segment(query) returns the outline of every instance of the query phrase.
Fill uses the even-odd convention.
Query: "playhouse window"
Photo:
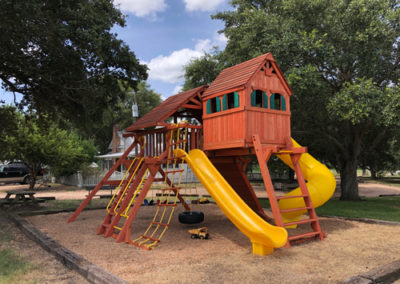
[[[280,110],[286,111],[286,104],[284,96],[278,93],[273,93],[270,98],[270,101],[271,109]]]
[[[212,98],[207,101],[207,114],[215,113],[221,111],[221,103],[219,98],[217,97],[213,98]]]
[[[251,106],[256,107],[261,107],[268,108],[268,98],[265,92],[264,92],[260,90],[254,90],[251,94]]]
[[[223,106],[223,110],[231,109],[234,108],[239,107],[239,94],[236,92],[230,92],[232,93],[225,94],[223,97],[222,102]]]

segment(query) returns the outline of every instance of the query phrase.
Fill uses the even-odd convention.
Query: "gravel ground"
[[[144,251],[127,244],[117,244],[114,239],[96,235],[96,230],[105,215],[105,210],[87,211],[83,212],[74,223],[67,224],[66,221],[70,214],[65,213],[53,215],[29,217],[30,222],[65,246],[99,266],[130,282],[151,283],[299,283],[334,283],[356,274],[365,272],[375,267],[397,260],[400,254],[400,226],[392,226],[371,224],[327,218],[321,218],[321,226],[328,236],[324,241],[313,241],[289,248],[276,249],[274,254],[264,257],[252,256],[250,241],[235,228],[216,205],[208,204],[201,207],[206,216],[205,222],[201,226],[208,226],[212,238],[208,240],[191,239],[187,230],[195,226],[182,225],[173,217],[172,225],[163,239],[161,246],[152,251]],[[143,233],[154,214],[155,207],[142,207],[135,221],[132,236]],[[296,233],[307,230],[306,226],[297,229]]]

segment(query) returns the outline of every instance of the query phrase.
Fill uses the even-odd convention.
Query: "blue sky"
[[[221,49],[225,48],[226,40],[224,35],[217,32],[223,28],[223,22],[218,20],[212,20],[211,15],[218,11],[223,11],[229,9],[228,0],[154,0],[150,1],[136,0],[116,0],[120,8],[127,17],[127,27],[115,29],[121,39],[128,43],[139,59],[149,67],[149,77],[148,82],[152,88],[165,98],[178,92],[183,83],[183,66],[188,63],[190,59],[199,57],[206,51],[210,51],[213,46],[217,46]]]
[[[183,66],[188,63],[191,59],[200,57],[204,52],[210,51],[213,46],[217,46],[221,49],[225,48],[226,38],[217,32],[223,28],[223,22],[218,20],[212,20],[211,15],[219,11],[229,10],[228,0],[114,0],[115,5],[127,16],[125,28],[118,27],[114,28],[119,38],[127,43],[140,61],[149,67],[149,77],[148,82],[153,90],[161,94],[164,99],[178,92],[183,83]],[[8,102],[13,101],[13,95],[0,89],[0,97]]]

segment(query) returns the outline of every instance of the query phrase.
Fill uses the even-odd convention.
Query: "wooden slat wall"
[[[204,150],[213,149],[217,149],[239,147],[244,147],[244,139],[246,134],[245,129],[245,111],[239,111],[227,114],[223,114],[206,119],[206,118],[203,119],[204,139]]]

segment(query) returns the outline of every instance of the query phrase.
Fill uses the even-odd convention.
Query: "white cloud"
[[[182,90],[183,85],[182,87],[182,85],[179,85],[175,86],[175,87],[173,91],[173,95],[180,93]]]
[[[198,58],[202,56],[206,52],[210,50],[212,46],[209,39],[204,40],[198,40],[196,44],[194,49],[185,48],[180,50],[174,51],[168,56],[160,55],[154,58],[149,62],[143,62],[148,65],[149,71],[149,78],[153,80],[160,80],[164,82],[171,83],[183,82],[184,66],[192,59]]]
[[[224,0],[184,0],[186,6],[186,10],[191,11],[211,11],[224,2]]]
[[[131,13],[138,17],[142,17],[149,16],[155,18],[157,12],[161,12],[165,10],[167,6],[164,1],[165,0],[152,0],[148,1],[138,0],[114,0],[114,5],[119,7],[122,11],[126,12]]]
[[[220,49],[224,49],[227,43],[228,39],[225,35],[224,33],[216,33],[218,34],[214,35],[213,39],[214,41],[214,45],[216,45],[220,47]]]

